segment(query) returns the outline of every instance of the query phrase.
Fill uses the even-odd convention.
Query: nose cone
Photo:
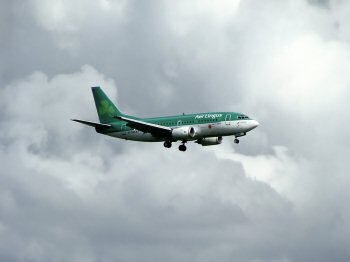
[[[254,120],[250,120],[248,125],[248,129],[249,131],[257,127],[258,125],[259,127],[259,125],[258,121]]]
[[[259,125],[258,121],[254,120],[252,120],[252,124],[251,122],[253,128],[255,128],[259,126]]]

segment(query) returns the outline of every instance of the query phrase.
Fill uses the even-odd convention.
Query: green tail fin
[[[106,123],[114,121],[117,121],[114,117],[123,115],[118,109],[111,101],[102,90],[100,87],[92,87],[92,92],[94,97],[96,108],[98,113],[99,119],[101,123]]]

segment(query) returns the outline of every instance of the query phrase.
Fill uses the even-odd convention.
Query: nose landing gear
[[[239,142],[239,141],[237,137],[241,137],[246,135],[246,132],[241,133],[235,134],[235,136],[234,143],[238,144]]]

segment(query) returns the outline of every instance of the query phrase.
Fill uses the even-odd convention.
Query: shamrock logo
[[[102,101],[101,101],[100,105],[99,110],[98,110],[100,115],[112,115],[114,113],[114,109],[113,106],[108,103],[108,101],[104,100]]]

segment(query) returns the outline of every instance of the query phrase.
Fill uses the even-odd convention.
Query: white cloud
[[[337,108],[340,101],[344,103],[348,93],[348,86],[350,81],[350,77],[346,74],[346,70],[350,65],[350,47],[342,42],[322,40],[320,36],[314,34],[297,37],[281,50],[277,50],[277,54],[271,59],[271,63],[267,70],[266,76],[270,89],[266,90],[266,95],[274,93],[273,97],[278,96],[280,106],[287,107],[299,114],[306,114],[309,116],[319,116]]]
[[[108,0],[88,1],[51,0],[47,1],[33,0],[33,13],[39,25],[46,30],[52,31],[54,36],[55,36],[58,47],[69,50],[76,50],[82,44],[78,36],[80,30],[95,24],[98,25],[108,23],[112,21],[119,23],[124,21],[126,9],[126,1],[122,0],[112,1]],[[90,33],[95,34],[95,31]]]
[[[33,0],[33,5],[36,17],[41,26],[48,30],[63,32],[77,31],[83,26],[91,20],[96,20],[94,13],[98,14],[98,18],[103,18],[102,14],[110,16],[109,12],[113,12],[113,18],[121,18],[123,15],[124,9],[126,5],[126,1],[121,0],[113,1],[108,0],[90,1],[89,2],[83,1],[51,0],[42,2],[42,1]]]
[[[193,33],[193,29],[201,26],[201,23],[208,21],[218,27],[223,26],[227,26],[227,24],[231,23],[235,16],[241,0],[220,0],[216,1],[204,0],[198,0],[190,1],[182,0],[180,1],[176,1],[175,3],[171,1],[167,1],[165,5],[165,12],[168,18],[166,22],[170,23],[170,28],[175,35],[181,36],[185,36],[189,34]]]
[[[296,179],[295,174],[299,173],[298,167],[300,164],[288,153],[288,149],[282,146],[275,146],[273,154],[262,154],[255,156],[247,155],[235,152],[229,152],[232,150],[215,150],[219,158],[230,159],[242,163],[245,174],[252,179],[264,182],[272,186],[272,187],[283,195],[293,198],[293,181]]]

